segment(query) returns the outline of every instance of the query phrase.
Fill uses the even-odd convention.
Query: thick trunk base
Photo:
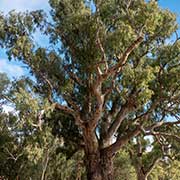
[[[137,179],[140,180],[147,180],[147,176],[143,173],[142,172],[137,174]]]
[[[115,179],[113,177],[114,168],[113,170],[113,157],[109,156],[110,155],[105,152],[102,152],[101,155],[101,165],[100,163],[101,167],[101,171],[103,179],[104,180],[111,180]]]
[[[101,170],[99,165],[100,163],[100,158],[99,154],[90,154],[92,155],[88,155],[86,158],[86,163],[87,179],[90,180],[103,180],[101,174]]]
[[[97,153],[93,155],[90,155],[86,156],[86,163],[87,179],[90,180],[113,180],[113,161],[112,157],[110,157],[105,153]]]
[[[137,178],[139,179],[137,180],[147,180],[147,178],[143,176],[141,176]]]

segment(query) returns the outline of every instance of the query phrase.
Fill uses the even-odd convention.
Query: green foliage
[[[170,164],[169,165],[165,165],[161,164],[154,169],[149,178],[149,180],[160,180],[158,179],[167,180],[171,179],[174,180],[178,180],[180,178],[179,174],[180,162],[176,160],[174,161]]]
[[[77,176],[82,177],[84,176],[84,169],[82,161],[82,154],[83,153],[79,152],[74,155],[68,160],[65,155],[61,152],[57,152],[57,148],[60,146],[63,146],[63,142],[60,139],[53,136],[50,128],[44,127],[42,131],[37,130],[33,132],[30,128],[25,126],[21,127],[21,123],[16,115],[8,114],[1,112],[0,121],[1,128],[0,129],[0,175],[11,180],[18,177],[24,180],[28,178],[37,179],[41,179],[42,177],[43,171],[45,171],[45,179],[57,179],[62,180],[67,179],[76,179]],[[32,134],[26,134],[29,128]],[[47,167],[45,166],[47,162]],[[13,119],[17,119],[14,121]]]
[[[130,159],[129,155],[126,151],[122,150],[120,151],[119,151],[114,160],[114,165],[115,169],[114,170],[114,174],[115,180],[132,180],[136,179],[136,175],[135,170],[132,165]]]
[[[24,77],[11,83],[11,88],[8,79],[5,74],[0,73],[0,91],[1,99],[11,101],[15,108],[17,114],[6,114],[2,112],[1,120],[3,124],[0,144],[3,164],[7,168],[3,175],[11,179],[18,176],[39,179],[43,176],[49,179],[76,179],[77,166],[81,169],[81,175],[84,179],[84,166],[82,149],[87,151],[86,144],[86,130],[92,126],[92,135],[97,140],[89,144],[95,144],[99,151],[105,148],[104,141],[109,134],[111,139],[119,140],[129,138],[130,144],[125,147],[135,154],[131,160],[134,164],[140,163],[147,170],[153,160],[162,156],[159,145],[155,140],[151,145],[153,151],[145,152],[149,142],[143,138],[143,128],[139,129],[143,151],[140,158],[137,154],[137,143],[130,141],[137,139],[131,135],[140,125],[147,129],[160,121],[167,122],[167,117],[172,116],[178,119],[180,112],[179,106],[180,88],[179,84],[180,70],[179,58],[180,46],[179,40],[172,44],[165,41],[177,30],[176,15],[167,10],[161,9],[156,1],[135,0],[131,1],[121,0],[98,0],[94,1],[82,0],[49,0],[52,9],[50,14],[53,19],[49,20],[47,15],[42,11],[36,11],[20,13],[12,11],[7,15],[0,14],[0,46],[6,49],[10,60],[14,59],[23,62],[30,70],[31,74],[35,77],[34,81]],[[135,173],[126,152],[122,151],[115,161],[116,166],[126,161],[121,169],[115,168],[115,172],[120,179],[133,179]],[[179,126],[157,126],[145,133],[153,133],[153,131],[161,133],[171,133],[176,137],[179,132]],[[39,29],[42,34],[49,38],[49,47],[39,47],[32,35]],[[165,140],[171,145],[172,155],[176,153],[178,145],[171,138],[164,135]],[[110,133],[114,124],[118,124],[113,133]],[[14,165],[15,169],[11,174],[10,170]],[[16,161],[11,157],[20,157]],[[159,170],[164,170],[162,166],[158,166]]]
[[[6,74],[4,73],[0,73],[0,95],[6,90],[10,81],[9,80]]]

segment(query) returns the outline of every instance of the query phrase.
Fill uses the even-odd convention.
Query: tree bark
[[[98,148],[99,150],[99,145],[97,137],[95,132],[92,128],[92,127],[87,124],[87,125],[83,130],[83,136],[85,143],[85,150],[84,148],[85,154],[85,162],[87,175],[87,179],[90,180],[102,180],[101,174],[101,170],[99,164],[100,166],[100,154]]]
[[[147,174],[142,171],[144,170],[140,169],[139,169],[137,173],[137,179],[140,180],[147,180]]]
[[[139,179],[137,180],[147,180],[147,177],[143,174],[138,174],[137,178]]]
[[[113,164],[113,158],[111,154],[110,154],[106,151],[102,151],[101,154],[101,165],[100,163],[101,167],[101,172],[103,180],[111,180],[115,179],[113,177],[113,171],[114,173],[113,169],[114,171]]]
[[[113,158],[107,155],[106,153],[102,152],[103,153],[97,152],[96,154],[86,155],[86,163],[87,179],[90,180],[113,180]]]
[[[103,180],[102,178],[100,164],[100,155],[97,151],[97,153],[91,154],[86,154],[86,165],[87,179],[90,180]]]
[[[87,128],[83,133],[84,139],[86,143],[85,148],[85,162],[87,175],[87,179],[90,180],[113,180],[113,159],[111,154],[106,151],[100,150],[100,148],[98,140],[95,133],[89,129]]]

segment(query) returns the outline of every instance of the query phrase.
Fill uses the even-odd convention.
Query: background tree
[[[50,0],[49,2],[52,9],[50,14],[52,18],[49,22],[47,16],[41,11],[37,11],[22,13],[11,12],[6,16],[1,15],[0,24],[0,45],[6,49],[10,59],[14,58],[23,62],[30,68],[31,72],[36,78],[36,83],[34,86],[38,94],[34,94],[31,89],[18,89],[23,99],[27,100],[29,104],[35,104],[37,116],[39,111],[52,109],[60,115],[59,122],[66,117],[77,128],[74,128],[79,135],[77,136],[81,145],[75,145],[84,150],[87,175],[87,179],[98,180],[113,179],[113,158],[118,151],[130,140],[141,133],[158,137],[178,139],[178,134],[173,125],[179,123],[179,87],[179,76],[180,71],[179,60],[180,44],[177,39],[173,44],[167,44],[166,39],[170,37],[177,29],[176,16],[167,10],[160,9],[156,1],[135,0],[131,1],[119,0],[105,0],[88,1],[80,0],[76,1],[70,0]],[[41,47],[35,44],[32,35],[35,31],[38,27],[43,34],[49,36],[49,48]],[[33,116],[35,124],[34,109],[32,108],[28,114]],[[176,121],[168,121],[168,116],[174,116]],[[18,99],[16,107],[21,107],[22,103]],[[48,108],[40,103],[47,102]],[[36,101],[37,96],[44,100]],[[167,134],[166,129],[171,129]],[[67,134],[74,134],[68,131]]]
[[[124,150],[120,150],[116,155],[114,159],[114,179],[117,180],[132,180],[137,179],[135,170],[133,166],[132,165],[130,157],[128,152]]]
[[[161,146],[151,137],[152,138],[147,139],[142,136],[137,136],[137,137],[132,140],[134,141],[131,141],[129,148],[128,146],[128,151],[130,156],[131,162],[134,167],[136,171],[137,177],[138,180],[144,179],[148,179],[148,178],[153,170],[158,164],[159,163],[165,161],[165,156],[167,159],[168,154],[166,150],[166,153],[164,149],[162,152]]]
[[[69,159],[63,153],[63,151],[59,152],[58,148],[63,148],[63,144],[62,139],[52,135],[52,130],[48,127],[46,123],[42,123],[43,119],[41,119],[44,114],[40,114],[39,108],[46,109],[46,105],[42,102],[41,106],[37,106],[37,102],[40,101],[40,98],[36,96],[36,98],[32,99],[33,88],[30,95],[25,90],[29,89],[29,90],[33,87],[31,81],[27,78],[18,80],[11,82],[6,75],[1,73],[0,76],[1,103],[6,106],[12,106],[13,111],[9,112],[5,112],[1,106],[0,115],[0,177],[6,179],[20,179],[24,180],[31,179],[39,179],[43,180],[50,179],[57,179],[61,180],[70,179],[77,179],[79,176],[79,179],[84,176],[84,169],[82,161],[82,152],[78,152],[70,156]],[[48,113],[45,114],[48,116]]]

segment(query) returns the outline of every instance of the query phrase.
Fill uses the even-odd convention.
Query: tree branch
[[[119,73],[122,69],[122,68],[126,63],[129,56],[134,49],[142,42],[144,38],[141,36],[139,36],[126,50],[120,58],[118,58],[119,62],[115,65],[112,67],[108,69],[107,73],[105,73],[101,76],[103,76],[103,79],[107,79],[108,77],[113,75],[114,74]]]
[[[125,104],[118,113],[115,120],[113,122],[108,130],[107,134],[105,138],[105,141],[111,138],[112,138],[112,136],[116,133],[122,122],[126,116],[128,111],[128,107],[127,104]]]
[[[79,85],[82,86],[84,86],[84,83],[83,82],[74,72],[71,72],[70,68],[72,68],[72,71],[73,71],[72,65],[67,65],[63,67],[65,68],[64,69],[68,74],[71,79]]]
[[[174,139],[179,142],[180,142],[180,136],[168,133],[162,132],[152,132],[151,135],[161,136],[170,137]]]
[[[7,96],[3,94],[0,94],[0,96],[4,99],[5,99],[10,102],[14,104],[14,101],[10,98]]]
[[[162,158],[156,158],[148,168],[145,172],[146,177],[150,176],[149,175],[157,164],[160,160]]]
[[[108,147],[104,149],[110,153],[112,155],[117,152],[120,148],[128,142],[131,138],[136,136],[140,134],[141,130],[141,125],[138,126],[132,131],[123,136],[118,138],[115,143],[114,143]]]
[[[62,105],[58,103],[57,103],[52,104],[54,105],[56,109],[61,110],[71,115],[73,115],[75,113],[74,110],[66,106]]]
[[[109,67],[108,66],[106,55],[106,54],[101,41],[99,35],[100,32],[98,31],[100,31],[99,28],[98,28],[96,36],[96,40],[97,46],[100,50],[102,55],[102,57],[101,61],[104,62],[105,66],[105,71],[106,73]],[[101,20],[98,19],[97,21],[99,22]]]
[[[73,116],[75,120],[75,123],[81,127],[82,129],[84,127],[84,123],[81,118],[80,115],[80,113],[75,111],[72,109],[66,106],[64,106],[58,103],[55,103],[53,104],[56,109],[63,111]]]
[[[104,95],[102,93],[101,89],[101,85],[100,78],[98,82],[97,80],[97,82],[93,87],[92,85],[92,89],[97,101],[97,106],[96,104],[95,112],[93,112],[91,121],[90,123],[92,128],[95,128],[98,122],[101,117],[101,116],[103,109],[104,99]]]
[[[74,111],[79,112],[80,112],[80,108],[72,99],[70,94],[65,94],[64,92],[63,97],[64,99],[68,104],[69,105],[73,108]]]
[[[52,102],[52,98],[53,86],[48,78],[46,78],[41,72],[40,74],[41,76],[45,81],[47,83],[49,92],[48,97],[49,102]]]

